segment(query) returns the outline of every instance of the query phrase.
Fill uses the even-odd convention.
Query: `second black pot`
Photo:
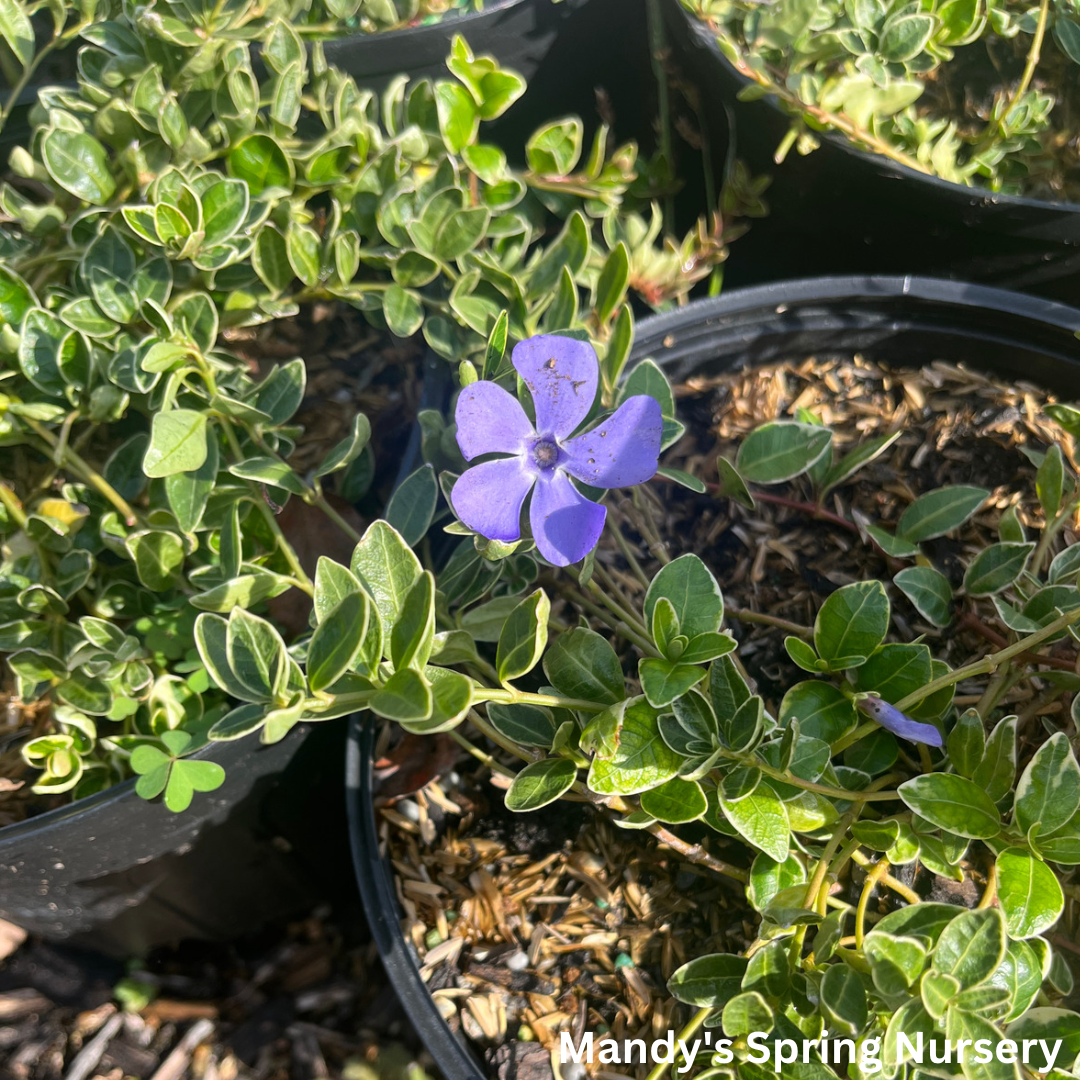
[[[731,292],[644,320],[638,327],[633,359],[654,358],[676,382],[696,373],[709,373],[832,352],[856,352],[891,365],[921,365],[937,359],[959,362],[1075,396],[1080,390],[1080,310],[1014,292],[925,278],[851,277],[789,281]],[[486,1073],[472,1051],[446,1024],[421,977],[417,954],[402,932],[392,867],[380,856],[372,774],[373,721],[359,715],[350,720],[346,765],[346,800],[355,873],[373,935],[389,975],[420,1036],[448,1080],[484,1080]]]
[[[742,285],[808,274],[833,273],[915,273],[991,283],[1080,304],[1080,205],[1007,195],[945,181],[858,149],[836,132],[820,135],[820,147],[804,158],[792,149],[781,166],[772,159],[792,120],[771,97],[740,102],[737,95],[750,84],[722,54],[710,29],[677,0],[664,0],[665,21],[677,66],[700,93],[702,117],[714,148],[747,161],[753,173],[773,176],[766,197],[771,213],[735,244],[725,279],[728,284]],[[719,180],[726,161],[718,155],[713,164]]]

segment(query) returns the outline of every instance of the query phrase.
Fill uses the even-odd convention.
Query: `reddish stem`
[[[975,632],[999,649],[1005,647],[1009,644],[1008,640],[983,622],[973,611],[967,610],[962,613],[958,621],[960,625]],[[1026,662],[1072,672],[1076,672],[1076,662],[1068,659],[1027,652],[1019,653],[1016,658]]]

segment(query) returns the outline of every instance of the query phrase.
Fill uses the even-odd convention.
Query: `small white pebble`
[[[461,783],[461,777],[456,771],[452,771],[446,775],[446,779],[449,785],[453,787],[458,787]]]
[[[333,400],[339,403],[349,403],[353,398],[353,394],[351,390],[347,388],[341,388],[333,393]]]
[[[574,1062],[560,1063],[560,1073],[563,1080],[586,1080],[586,1070],[583,1064]]]
[[[394,808],[405,817],[412,822],[419,822],[420,818],[420,811],[418,805],[412,800],[405,799],[400,801],[395,804]]]
[[[519,950],[512,953],[505,958],[503,962],[506,967],[513,971],[523,971],[528,967],[529,963],[528,956],[524,951]]]

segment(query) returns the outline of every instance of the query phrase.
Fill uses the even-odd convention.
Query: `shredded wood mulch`
[[[6,1080],[182,1080],[426,1080],[440,1073],[423,1050],[389,986],[372,942],[357,942],[346,927],[356,925],[358,915],[339,924],[324,911],[286,928],[278,927],[254,941],[231,946],[196,944],[152,956],[143,968],[126,973],[118,962],[56,946],[29,943],[0,966],[0,1078]],[[153,999],[139,1007],[120,1008],[112,989],[123,981]]]
[[[646,834],[618,829],[591,808],[565,802],[531,815],[511,815],[502,804],[503,779],[464,757],[452,769],[445,753],[427,774],[413,762],[414,790],[386,789],[380,837],[393,866],[406,934],[421,955],[423,975],[444,1018],[467,1035],[499,1077],[581,1080],[583,1066],[558,1064],[559,1030],[654,1038],[687,1018],[663,988],[679,963],[710,951],[739,951],[756,937],[757,917],[734,884],[686,862]],[[758,424],[808,409],[832,428],[839,452],[898,429],[902,435],[886,452],[832,492],[819,513],[806,479],[769,487],[755,509],[657,482],[609,501],[612,517],[649,578],[661,567],[658,550],[672,557],[693,550],[711,567],[722,587],[741,658],[774,715],[785,691],[802,677],[782,648],[787,629],[754,621],[756,615],[808,627],[826,596],[842,584],[871,577],[889,580],[897,565],[860,534],[860,522],[891,528],[917,495],[947,484],[978,484],[993,492],[983,509],[955,534],[923,545],[931,561],[959,588],[967,561],[996,537],[999,514],[1019,501],[1019,518],[1033,534],[1040,524],[1034,467],[1022,450],[1044,450],[1061,435],[1041,411],[1051,398],[1037,387],[1004,382],[943,361],[897,373],[851,355],[813,358],[689,382],[675,389],[689,431],[664,461],[715,484],[717,455],[733,460],[741,439]],[[900,641],[924,636],[936,656],[957,667],[1001,646],[1006,631],[961,602],[949,628],[933,628],[897,592],[893,602]],[[1031,741],[1039,741],[1036,716],[1070,729],[1066,698],[1044,701],[1038,678],[1013,689],[1001,704],[1020,713]],[[597,559],[607,583],[637,608],[645,591],[608,528]],[[724,837],[696,825],[675,830],[722,858],[746,862]],[[975,896],[974,887],[937,879],[915,885],[935,898],[965,905]],[[1067,638],[1050,649],[1061,668],[1076,668],[1076,643]],[[622,1065],[616,1073],[590,1065],[590,1076],[644,1078],[649,1068]],[[957,703],[978,701],[982,686],[960,684]],[[614,638],[630,679],[637,665],[633,651]],[[855,866],[844,891],[856,895],[864,873]],[[573,623],[578,612],[556,601],[555,617]],[[1075,522],[1057,540],[1062,547],[1079,538]],[[385,755],[394,737],[388,727],[379,748]],[[915,868],[897,868],[909,882]],[[1075,446],[1066,455],[1075,470]]]

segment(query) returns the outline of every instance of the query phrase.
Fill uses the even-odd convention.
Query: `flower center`
[[[537,440],[533,447],[532,453],[535,464],[543,470],[549,470],[555,467],[559,459],[559,449],[554,440],[543,438]]]

